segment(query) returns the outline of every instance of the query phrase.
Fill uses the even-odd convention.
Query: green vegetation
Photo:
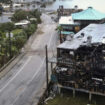
[[[37,25],[35,24],[31,24],[26,28],[24,30],[27,35],[27,38],[31,37],[29,36],[31,35],[36,31],[37,27]]]
[[[19,49],[21,49],[27,40],[27,35],[23,30],[22,32],[15,34],[14,35],[14,41],[13,39],[14,43],[15,47],[16,46],[17,51],[19,51]]]
[[[23,10],[16,10],[12,18],[12,21],[17,22],[19,22],[20,21],[28,18],[28,12]]]
[[[22,29],[15,29],[11,32],[14,34],[18,34],[22,32],[24,30]]]
[[[66,96],[66,95],[62,97],[61,96],[57,96],[52,100],[48,101],[48,104],[46,105],[87,105],[88,102],[89,101],[84,98],[82,98],[78,97],[74,98],[70,96]]]
[[[62,26],[57,26],[56,30],[57,30],[60,36],[60,43],[62,43],[62,38],[61,31],[63,30]]]
[[[35,32],[37,28],[37,24],[41,23],[41,18],[40,20],[41,13],[37,10],[31,11],[27,11],[29,12],[22,10],[17,10],[14,14],[12,18],[12,20],[13,22],[4,23],[0,24],[0,67],[1,67],[6,63],[13,57],[18,53],[19,53],[20,50],[24,45],[30,36]],[[36,19],[29,22],[31,23],[25,27],[20,26],[18,27],[14,25],[14,22],[18,22],[25,19],[30,20],[30,18]],[[12,32],[13,34],[13,35],[11,34]]]
[[[8,23],[4,23],[0,24],[0,30],[3,32],[12,32],[10,31],[14,30],[15,26],[14,27],[14,23],[10,22],[6,22]]]
[[[41,13],[36,9],[32,11],[18,10],[16,10],[12,18],[12,21],[17,22],[21,21],[22,20],[33,18],[36,18],[37,20],[36,19],[37,23],[41,23],[41,18],[40,20]]]
[[[78,93],[74,99],[73,96],[70,94],[66,95],[68,94],[63,94],[63,96],[59,95],[57,95],[54,99],[50,100],[46,103],[49,103],[46,105],[87,105],[89,103],[88,99],[88,95],[87,94],[83,94],[79,93],[79,95]],[[93,103],[89,105],[104,105],[105,104],[104,101],[104,97],[98,96],[94,96],[92,102]]]

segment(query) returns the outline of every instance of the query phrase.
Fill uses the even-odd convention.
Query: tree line
[[[11,3],[11,0],[0,0],[0,3],[4,3],[9,4]]]
[[[20,50],[24,45],[30,36],[36,31],[37,27],[38,24],[41,23],[41,17],[40,19],[41,14],[37,9],[36,10],[30,11],[19,10],[15,11],[15,12],[11,19],[13,21],[11,22],[5,23],[1,23],[0,26],[0,67],[1,67],[6,63],[13,57],[17,54],[18,54]],[[24,27],[16,26],[13,24],[16,22],[18,22],[25,19],[29,20],[31,21],[30,22],[30,24],[26,27],[22,28]],[[32,18],[34,19],[32,20],[30,20],[31,17]]]

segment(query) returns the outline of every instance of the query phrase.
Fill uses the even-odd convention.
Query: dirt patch
[[[39,28],[37,31],[37,34],[42,35],[45,33],[41,30]]]

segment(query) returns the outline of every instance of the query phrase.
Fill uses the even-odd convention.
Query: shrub
[[[37,22],[40,24],[42,22],[40,16],[38,19],[37,17]]]
[[[30,24],[37,24],[37,22],[38,21],[34,20],[29,21],[32,23]]]
[[[19,10],[15,11],[15,12],[11,19],[13,20],[11,21],[17,22],[22,20],[27,19],[29,12],[22,10]]]
[[[28,38],[35,32],[37,28],[37,24],[31,24],[26,28],[24,30],[27,35],[27,39]]]
[[[23,47],[23,46],[27,40],[27,35],[23,30],[23,32],[15,34],[14,38],[15,36],[14,44],[18,50]]]
[[[9,32],[13,30],[15,27],[13,23],[11,22],[6,22],[8,23],[4,23],[0,24],[0,29],[2,32],[9,31]]]

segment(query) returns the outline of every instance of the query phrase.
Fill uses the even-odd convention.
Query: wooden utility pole
[[[48,54],[47,45],[45,46],[46,52],[46,82],[47,92],[48,94]]]

